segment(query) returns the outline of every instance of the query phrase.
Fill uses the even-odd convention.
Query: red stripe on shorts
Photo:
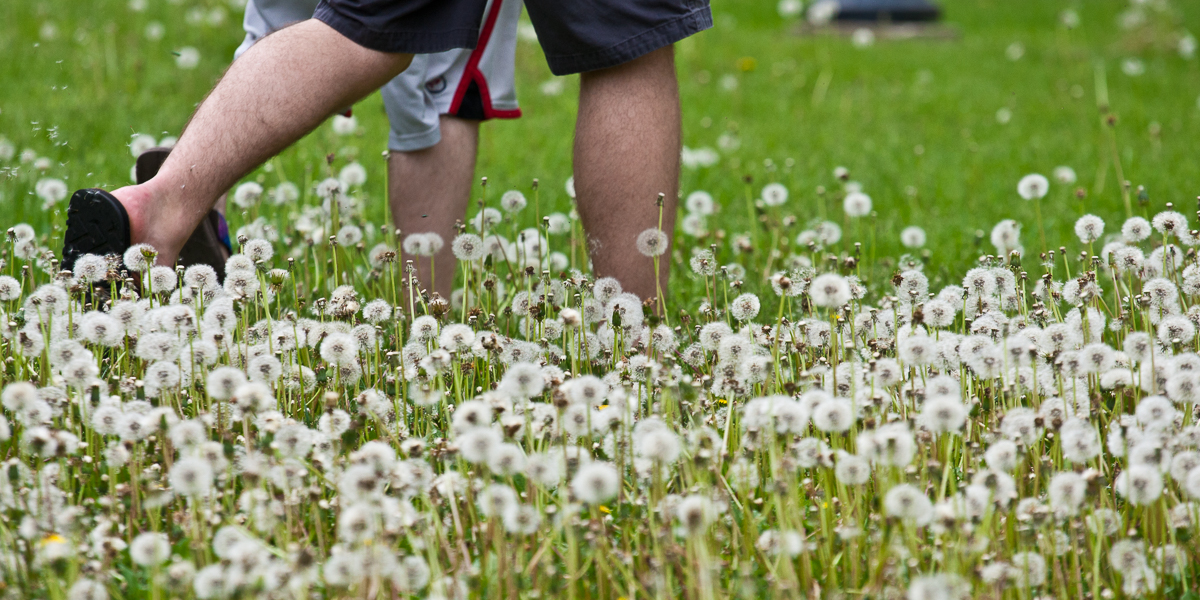
[[[486,48],[497,21],[503,0],[494,0],[484,22],[476,48],[472,52],[469,57],[449,110],[449,114],[457,114],[463,98],[471,82],[475,82],[479,88],[485,117],[490,118],[516,118],[521,116],[521,109],[502,110],[493,108],[487,82],[485,77],[478,67],[482,55]]]

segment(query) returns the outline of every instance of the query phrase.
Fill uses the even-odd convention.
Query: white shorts
[[[523,0],[488,0],[477,46],[474,50],[461,49],[432,54],[416,55],[408,69],[382,87],[381,92],[390,123],[389,150],[412,151],[428,148],[440,142],[439,116],[447,114],[466,119],[516,118],[521,115],[516,96],[514,78],[518,22]],[[248,0],[244,20],[245,39],[235,53],[235,59],[261,38],[288,25],[311,18],[319,0]]]

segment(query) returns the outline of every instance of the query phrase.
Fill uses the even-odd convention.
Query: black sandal
[[[131,245],[129,218],[124,206],[107,191],[100,189],[80,189],[72,195],[67,212],[67,225],[64,239],[62,269],[72,271],[78,258],[86,254],[105,256],[111,254],[122,255]]]
[[[196,228],[181,250],[178,259],[178,264],[185,266],[200,264],[207,264],[215,270],[219,281],[223,281],[225,274],[225,263],[232,254],[232,250],[228,234],[228,227],[223,216],[219,211],[211,210]],[[137,184],[144,183],[155,176],[172,149],[163,147],[156,147],[143,152],[137,159],[135,170]]]

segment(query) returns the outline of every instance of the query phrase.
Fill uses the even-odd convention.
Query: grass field
[[[766,181],[782,180],[793,192],[789,207],[801,220],[840,212],[839,204],[819,201],[817,186],[835,187],[833,168],[844,165],[875,201],[878,257],[900,254],[899,231],[912,223],[925,227],[936,265],[961,265],[989,247],[985,235],[998,220],[1012,218],[1024,225],[1026,244],[1037,239],[1033,204],[1020,201],[1014,190],[1020,176],[1068,164],[1078,173],[1078,185],[1056,185],[1044,204],[1049,247],[1067,243],[1073,221],[1087,211],[1109,220],[1125,215],[1096,96],[1097,71],[1105,74],[1123,175],[1135,186],[1144,185],[1155,209],[1169,201],[1191,211],[1200,169],[1191,152],[1200,129],[1200,61],[1181,58],[1176,46],[1182,31],[1200,29],[1200,6],[1180,1],[1135,30],[1122,29],[1117,20],[1128,3],[1116,1],[1073,2],[958,0],[944,6],[954,40],[883,41],[858,49],[847,37],[797,35],[797,21],[781,17],[771,2],[717,2],[714,29],[679,45],[686,146],[716,148],[722,157],[715,166],[685,170],[682,189],[710,191],[727,209],[721,221],[731,233],[745,228],[743,176],[754,177],[754,194]],[[125,184],[132,159],[126,148],[133,134],[175,135],[226,65],[240,39],[240,13],[224,2],[149,2],[146,10],[134,13],[123,0],[101,0],[87,3],[13,2],[0,7],[3,20],[0,111],[0,135],[53,161],[47,173],[76,187]],[[478,170],[502,189],[528,189],[532,178],[545,182],[543,195],[560,210],[568,205],[561,186],[568,176],[577,79],[565,78],[556,96],[542,93],[552,78],[535,43],[523,41],[519,48],[518,87],[524,118],[485,126]],[[363,133],[349,142],[324,127],[281,156],[281,171],[294,179],[310,173],[327,153],[361,160],[370,173],[371,219],[381,223],[385,218],[383,159],[387,128],[378,94],[356,107]],[[36,173],[11,161],[0,184],[11,222],[28,221],[44,231],[52,221],[32,195]],[[184,47],[198,48],[201,61],[193,71],[176,68],[174,52]],[[1080,26],[1067,30],[1059,17],[1064,9],[1078,10]],[[1121,70],[1125,59],[1140,60],[1145,72],[1132,77]],[[1007,54],[1014,44],[1024,49],[1018,61]],[[148,39],[147,28],[160,28],[161,39]],[[1074,187],[1087,190],[1086,200],[1075,200]],[[996,114],[1004,108],[1012,118],[1003,124]],[[274,174],[256,175],[271,184]],[[186,17],[196,9],[200,23]]]

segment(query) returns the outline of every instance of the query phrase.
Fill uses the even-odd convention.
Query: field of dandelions
[[[73,272],[58,271],[65,200],[76,186],[125,184],[135,154],[171,138],[237,43],[238,10],[225,2],[121,0],[54,14],[54,2],[6,3],[0,53],[26,57],[0,68],[11,94],[0,99],[0,199],[6,213],[0,260],[0,596],[8,598],[550,598],[581,599],[688,598],[1195,598],[1200,579],[1200,235],[1193,145],[1199,129],[1194,5],[1162,1],[1022,4],[1026,22],[983,0],[947,8],[964,29],[961,41],[899,46],[932,65],[955,43],[968,55],[958,78],[992,62],[1013,70],[1009,101],[981,89],[962,98],[976,133],[938,107],[917,119],[929,137],[915,138],[893,102],[847,114],[865,92],[836,78],[887,58],[875,31],[797,39],[794,32],[828,18],[828,5],[796,2],[715,8],[718,28],[679,49],[687,136],[678,231],[647,230],[634,241],[650,263],[672,266],[671,292],[645,302],[590,272],[569,176],[569,80],[548,79],[531,41],[520,47],[525,120],[486,126],[473,202],[454,240],[385,225],[382,162],[368,159],[387,132],[377,102],[335,121],[250,177],[229,194],[235,249],[223,282],[208,267],[153,267],[153,248],[80,260]],[[447,245],[458,259],[453,297],[440,298],[409,285],[413,267]],[[1043,79],[1059,96],[1039,99],[1056,121],[1039,122],[1017,91]],[[921,66],[900,76],[918,100],[935,75]],[[177,87],[156,97],[124,74],[130,69]],[[534,148],[524,127],[539,123],[562,135]],[[1146,137],[1117,118],[1121,110],[1148,123]],[[113,108],[109,117],[90,113],[88,99]],[[776,114],[778,98],[797,98],[797,106]],[[747,31],[767,28],[771,50]],[[846,131],[863,136],[848,151]]]

